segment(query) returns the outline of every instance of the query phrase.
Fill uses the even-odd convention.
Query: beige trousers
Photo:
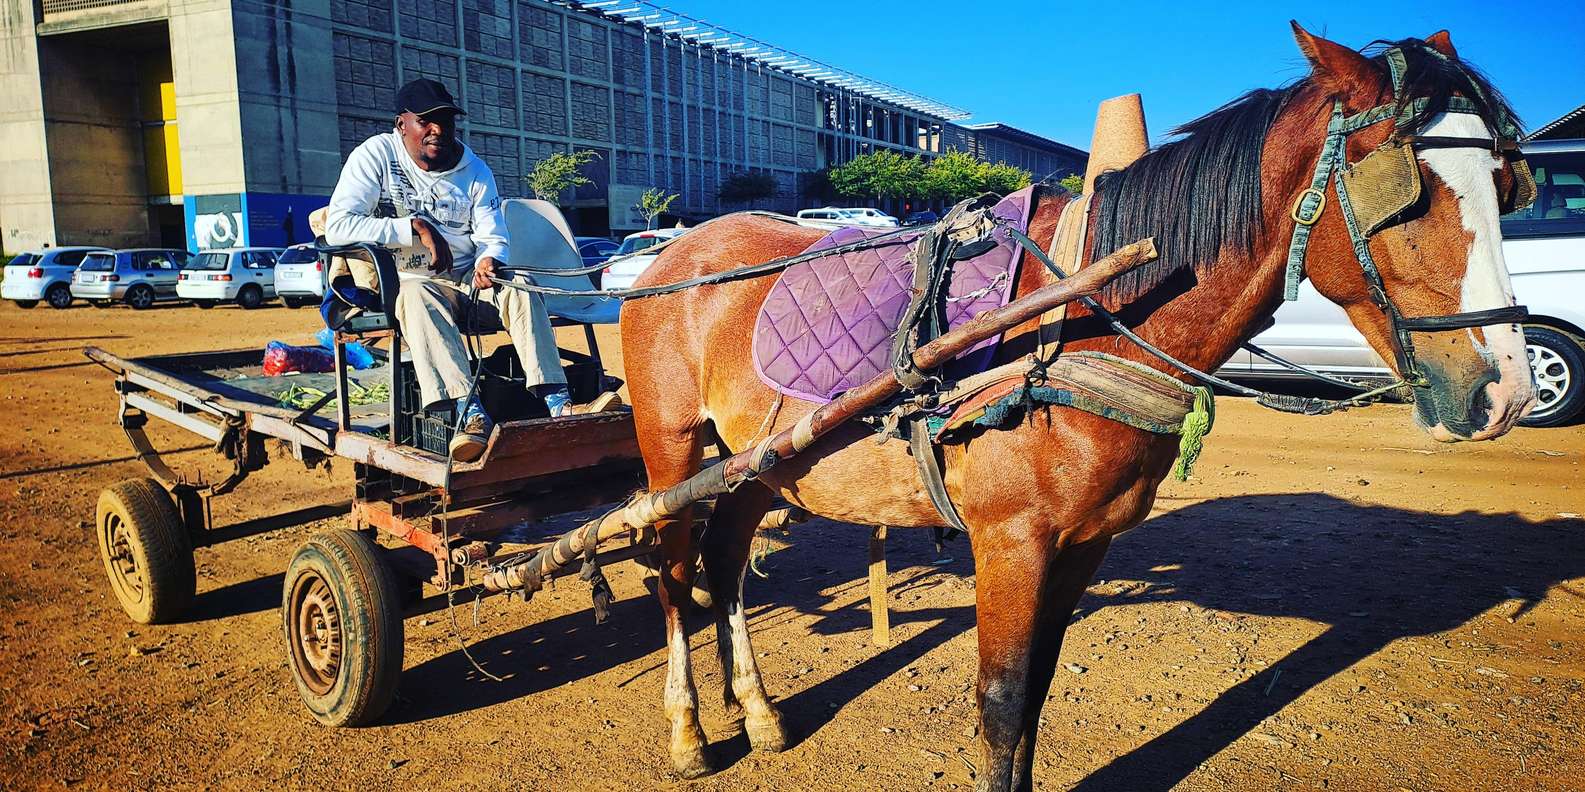
[[[396,303],[396,314],[404,341],[410,350],[424,406],[468,396],[473,371],[458,322],[469,325],[468,317],[476,317],[476,324],[486,327],[503,326],[510,336],[526,376],[527,386],[566,383],[549,316],[540,295],[499,286],[479,292],[471,307],[466,289],[450,281],[434,279],[403,279]]]

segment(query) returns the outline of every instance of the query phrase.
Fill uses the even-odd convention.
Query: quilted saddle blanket
[[[794,398],[823,403],[889,369],[891,342],[909,302],[913,275],[907,256],[924,229],[876,247],[827,256],[796,264],[784,270],[762,305],[756,321],[752,351],[756,372],[767,385]],[[949,329],[956,327],[982,312],[1007,303],[1016,279],[1019,247],[1004,228],[998,226],[991,237],[996,244],[981,255],[951,264],[945,311]],[[948,366],[947,374],[956,378],[986,368],[1000,339],[994,336],[962,354]],[[1033,188],[1025,188],[1002,199],[991,211],[1021,231],[1026,228]],[[806,253],[850,244],[883,232],[872,229],[842,228],[815,242]]]

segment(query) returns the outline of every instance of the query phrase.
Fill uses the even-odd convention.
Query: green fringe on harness
[[[1187,480],[1194,464],[1203,449],[1203,439],[1209,432],[1214,421],[1214,396],[1208,387],[1197,387],[1193,409],[1184,417],[1180,430],[1179,455],[1171,473],[1179,482]]]
[[[998,428],[1012,421],[1017,414],[1028,412],[1032,405],[1054,405],[1074,408],[1139,429],[1157,434],[1180,434],[1179,454],[1171,473],[1178,481],[1186,481],[1195,462],[1203,449],[1204,440],[1214,424],[1214,395],[1210,388],[1190,386],[1163,376],[1163,380],[1194,396],[1193,406],[1179,424],[1168,424],[1128,410],[1119,408],[1073,390],[1045,385],[1031,387],[1021,386],[1002,398],[985,406],[983,413],[969,424],[984,428]],[[938,430],[945,416],[932,416],[931,431]]]

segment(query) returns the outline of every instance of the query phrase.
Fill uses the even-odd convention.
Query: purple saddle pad
[[[751,350],[756,372],[768,386],[796,398],[823,403],[889,369],[890,344],[909,301],[913,274],[906,256],[924,229],[876,247],[813,259],[787,268],[772,288],[758,314]],[[953,263],[945,308],[948,327],[954,328],[982,312],[1007,304],[1017,275],[1018,245],[1003,228],[992,233],[996,245],[980,256]],[[948,368],[949,375],[958,376],[987,368],[1000,337],[992,337],[963,353]],[[1032,187],[1006,196],[992,211],[1022,231],[1026,228]],[[849,244],[883,232],[872,229],[842,228],[817,241],[806,253]]]

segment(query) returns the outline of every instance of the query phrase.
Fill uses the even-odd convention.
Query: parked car
[[[658,254],[629,255],[651,248],[667,240],[680,236],[690,230],[673,228],[643,231],[628,235],[613,256],[616,260],[602,272],[600,283],[602,289],[621,289],[630,288],[639,275],[653,263]]]
[[[60,310],[72,304],[71,284],[75,270],[89,252],[108,250],[107,248],[87,246],[74,246],[27,251],[18,254],[5,266],[3,282],[0,286],[0,298],[12,300],[21,308],[32,308],[42,300]]]
[[[575,243],[584,266],[591,266],[602,263],[615,255],[620,245],[612,240],[601,237],[575,237]]]
[[[903,225],[909,226],[933,224],[939,221],[940,215],[933,210],[927,209],[912,212],[905,217],[903,221]]]
[[[1585,141],[1527,142],[1522,148],[1537,180],[1538,198],[1529,208],[1502,217],[1503,251],[1517,302],[1528,307],[1532,315],[1524,326],[1527,350],[1537,390],[1537,404],[1520,425],[1538,427],[1564,425],[1585,412]],[[1322,297],[1308,282],[1303,283],[1298,301],[1284,304],[1277,312],[1275,325],[1254,338],[1254,344],[1301,365],[1329,374],[1368,380],[1391,380],[1389,368],[1352,326],[1341,308]],[[1220,372],[1231,377],[1284,378],[1301,376],[1241,350]]]
[[[824,207],[822,208],[800,210],[796,215],[799,220],[813,220],[842,225],[888,228],[894,228],[900,225],[897,219],[877,209],[865,207],[850,208]]]
[[[174,249],[126,249],[114,251],[89,252],[77,269],[70,290],[73,297],[85,300],[96,307],[107,307],[120,300],[138,310],[151,308],[157,300],[176,298],[176,288],[181,269],[188,263],[191,254],[187,251]]]
[[[296,308],[319,303],[323,297],[324,281],[323,267],[316,248],[309,243],[288,248],[278,257],[274,269],[274,283],[276,293],[288,308]]]
[[[176,292],[181,298],[191,300],[200,308],[210,308],[220,302],[233,301],[245,309],[256,308],[276,295],[274,272],[277,257],[284,252],[280,248],[249,247],[201,251],[180,274]]]

